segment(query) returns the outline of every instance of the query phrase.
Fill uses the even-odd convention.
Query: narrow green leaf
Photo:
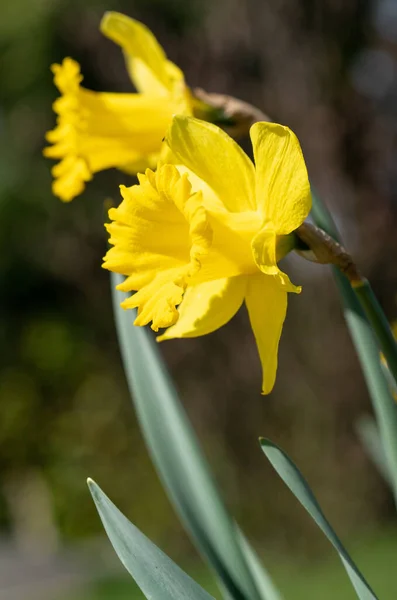
[[[397,399],[397,385],[392,374],[391,373],[386,362],[381,355],[379,358],[382,372],[387,382],[389,387],[389,391],[394,401],[396,401]]]
[[[372,590],[344,547],[324,515],[319,504],[307,482],[297,467],[284,451],[270,441],[262,438],[260,442],[262,450],[278,474],[302,505],[307,511],[335,548],[339,555],[356,592],[360,600],[377,600],[377,597]]]
[[[365,314],[376,336],[379,346],[382,351],[387,362],[388,368],[390,373],[394,379],[395,385],[397,385],[397,344],[388,321],[376,297],[368,280],[363,280],[363,282],[353,287],[352,289],[358,299]]]
[[[226,510],[214,484],[208,465],[203,455],[193,430],[176,392],[154,340],[147,329],[131,325],[134,318],[133,311],[125,311],[119,306],[125,295],[115,290],[115,286],[123,280],[119,276],[112,274],[111,279],[115,314],[120,346],[127,380],[140,424],[154,463],[175,508],[201,553],[205,556],[215,570],[227,595],[236,600],[282,600],[263,567],[252,567],[252,557],[248,555],[236,525]]]
[[[334,268],[333,271],[337,286],[342,300],[346,322],[359,359],[371,399],[388,467],[395,502],[397,506],[397,408],[387,380],[382,370],[379,358],[379,349],[374,337],[371,327],[349,282],[338,269]],[[340,236],[330,214],[319,198],[313,195],[313,201],[312,216],[317,225],[323,229],[334,238],[340,241]]]
[[[119,558],[127,570],[132,576],[146,597],[152,600],[215,600],[192,579],[125,517],[93,480],[89,479],[88,485],[99,514],[108,536]]]
[[[370,394],[384,453],[388,467],[395,502],[397,505],[397,409],[396,404],[391,394],[389,384],[383,373],[380,363],[379,351],[369,324],[358,305],[354,305],[354,300],[348,292],[350,288],[349,283],[342,281],[345,303],[345,316],[363,371]]]
[[[388,484],[391,485],[391,480],[387,462],[382,443],[376,423],[373,418],[366,416],[362,416],[356,423],[356,431],[368,455],[380,473]]]

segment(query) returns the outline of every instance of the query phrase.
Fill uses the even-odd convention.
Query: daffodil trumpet
[[[103,267],[126,276],[119,289],[133,294],[121,304],[125,308],[138,308],[135,325],[142,326],[149,324],[156,331],[164,329],[157,340],[206,335],[227,323],[245,302],[262,364],[262,391],[269,394],[275,382],[278,347],[287,308],[287,293],[301,291],[278,266],[277,261],[293,248],[294,232],[303,223],[311,208],[310,186],[304,160],[298,140],[290,129],[274,123],[260,122],[252,126],[250,132],[254,152],[255,166],[234,140],[216,126],[194,118],[180,115],[174,117],[165,139],[169,150],[166,164],[159,164],[156,173],[149,169],[137,176],[140,184],[121,188],[123,200],[119,206],[108,211],[111,223],[107,225],[111,247],[105,257]]]

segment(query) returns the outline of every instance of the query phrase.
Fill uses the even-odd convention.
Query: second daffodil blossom
[[[301,292],[278,267],[277,261],[291,249],[291,233],[302,224],[311,209],[311,194],[305,163],[298,140],[291,130],[278,124],[259,122],[252,126],[250,133],[254,151],[255,165],[233,140],[217,127],[190,117],[175,116],[166,138],[173,164],[159,165],[157,171],[146,170],[145,175],[139,175],[139,185],[120,188],[123,200],[118,208],[108,211],[112,222],[107,226],[112,247],[107,253],[103,267],[126,276],[119,289],[134,292],[121,306],[138,309],[135,325],[152,324],[152,329],[166,328],[158,340],[206,335],[227,323],[245,301],[259,353],[263,372],[262,392],[269,393],[273,387],[276,375],[278,346],[287,307],[287,292]]]
[[[134,174],[150,166],[154,168],[158,160],[163,138],[174,113],[191,114],[191,94],[185,83],[183,74],[177,66],[168,60],[163,50],[149,29],[142,24],[122,14],[109,11],[101,21],[101,31],[123,49],[130,78],[139,93],[99,93],[86,89],[80,85],[82,79],[79,64],[70,58],[65,58],[62,64],[53,64],[54,81],[61,94],[54,104],[54,110],[58,115],[56,128],[46,134],[51,145],[44,150],[45,156],[60,160],[52,169],[54,178],[53,193],[64,201],[69,201],[82,192],[94,173],[112,167],[116,167]]]

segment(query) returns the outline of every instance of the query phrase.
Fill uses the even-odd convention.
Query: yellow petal
[[[58,116],[56,128],[46,134],[47,139],[52,145],[44,149],[45,156],[61,160],[53,169],[54,182],[53,187],[54,194],[67,202],[80,193],[95,172],[112,167],[135,169],[154,165],[161,150],[163,136],[174,112],[174,104],[166,98],[159,102],[158,98],[149,97],[139,94],[98,93],[82,88],[80,84],[82,78],[79,64],[67,57],[61,65],[53,65],[54,79],[56,85],[63,95],[54,102],[54,109]]]
[[[220,199],[211,187],[202,179],[195,174],[192,170],[181,164],[176,164],[178,171],[182,174],[186,173],[192,186],[192,190],[196,192],[201,191],[203,195],[203,202],[207,210],[218,212],[224,211],[225,207]],[[175,158],[165,143],[162,148],[168,148],[171,158]],[[171,164],[174,164],[171,159]]]
[[[214,212],[206,210],[213,234],[213,242],[209,251],[202,261],[201,269],[194,282],[206,281],[216,278],[231,277],[239,275],[249,275],[257,272],[258,268],[254,259],[251,247],[251,240],[260,225],[260,221],[257,214],[253,212],[233,213],[225,212]]]
[[[253,257],[258,268],[265,274],[274,278],[275,284],[279,286],[283,291],[288,292],[301,293],[301,287],[292,284],[287,274],[280,270],[277,264],[276,255],[276,247],[277,237],[275,232],[270,224],[262,228],[252,239],[251,245]]]
[[[311,194],[307,171],[299,142],[295,135],[289,128],[274,123],[258,122],[251,127],[250,134],[253,146],[256,168],[256,189],[257,207],[263,213],[265,220],[272,223],[276,234],[280,235],[290,233],[302,224],[311,209]]]
[[[255,211],[255,179],[254,166],[248,157],[238,145],[228,135],[215,125],[190,117],[178,115],[174,118],[166,136],[166,141],[175,157],[178,164],[185,166],[201,179],[205,181],[218,197],[226,209],[232,212]]]
[[[262,394],[270,393],[274,385],[278,361],[278,347],[287,308],[287,293],[280,288],[273,277],[264,275],[259,275],[248,278],[247,292],[245,299],[251,324],[256,341],[262,366]]]
[[[85,160],[79,157],[71,155],[66,155],[68,156],[60,161],[52,170],[52,174],[54,178],[52,189],[53,194],[58,197],[64,202],[68,202],[83,192],[85,187],[85,183],[92,179],[92,173]],[[50,157],[50,154],[45,155]]]
[[[138,314],[134,322],[135,326],[143,326],[153,321],[151,326],[154,331],[173,325],[177,320],[179,315],[176,307],[181,303],[186,286],[186,280],[189,275],[189,271],[185,268],[174,269],[176,270],[165,271],[155,276],[150,283],[147,284],[120,305],[124,308],[138,308]]]
[[[115,12],[106,12],[100,24],[101,32],[123,49],[130,77],[139,92],[160,96],[167,96],[172,90],[176,82],[184,82],[183,74],[178,67],[168,60],[164,51],[151,31],[143,24],[125,15]]]
[[[202,202],[200,193],[192,194],[191,187],[186,175],[181,176],[173,165],[166,165],[161,167],[154,173],[148,169],[144,176],[139,176],[140,184],[127,188],[121,187],[123,201],[118,208],[109,210],[109,215],[113,222],[106,227],[111,235],[110,242],[113,246],[106,255],[103,266],[108,269],[128,276],[119,289],[137,292],[121,304],[126,308],[138,307],[137,325],[144,325],[153,320],[152,327],[156,332],[160,327],[169,327],[175,323],[178,317],[176,307],[181,301],[186,287],[201,267],[201,261],[208,251],[212,241],[212,234]]]
[[[226,324],[237,312],[243,301],[247,284],[247,277],[234,277],[216,280],[188,287],[184,295],[183,300],[178,309],[179,318],[176,324],[166,330],[164,334],[157,338],[158,341],[176,338],[198,337],[212,332]]]

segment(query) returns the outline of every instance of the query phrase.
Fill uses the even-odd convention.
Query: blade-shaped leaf
[[[132,576],[146,597],[152,600],[215,600],[210,595],[179,567],[124,516],[103,492],[95,482],[89,479],[88,484],[99,514],[109,538],[118,556],[125,567]]]
[[[387,363],[390,376],[394,382],[394,387],[397,387],[397,343],[392,330],[384,312],[375,294],[369,281],[364,279],[359,283],[351,288],[357,298],[364,313],[371,327],[377,342]]]
[[[376,596],[351,558],[344,547],[324,515],[320,506],[311,489],[303,476],[297,467],[284,451],[268,440],[262,438],[260,442],[262,450],[278,474],[302,505],[304,507],[338,552],[344,566],[358,596],[362,600],[377,600]]]
[[[382,443],[376,423],[374,419],[367,416],[363,416],[356,422],[356,430],[367,453],[387,483],[391,484],[391,480],[387,462]]]
[[[152,336],[146,329],[132,326],[134,312],[121,309],[120,302],[127,296],[115,290],[115,286],[124,279],[112,273],[111,278],[116,322],[122,356],[128,384],[142,430],[154,463],[173,504],[200,551],[211,563],[228,595],[237,600],[280,600],[281,598],[264,569],[257,564],[253,566],[252,557],[241,542],[241,535],[238,531],[236,525],[227,512],[214,484],[206,461]]]

